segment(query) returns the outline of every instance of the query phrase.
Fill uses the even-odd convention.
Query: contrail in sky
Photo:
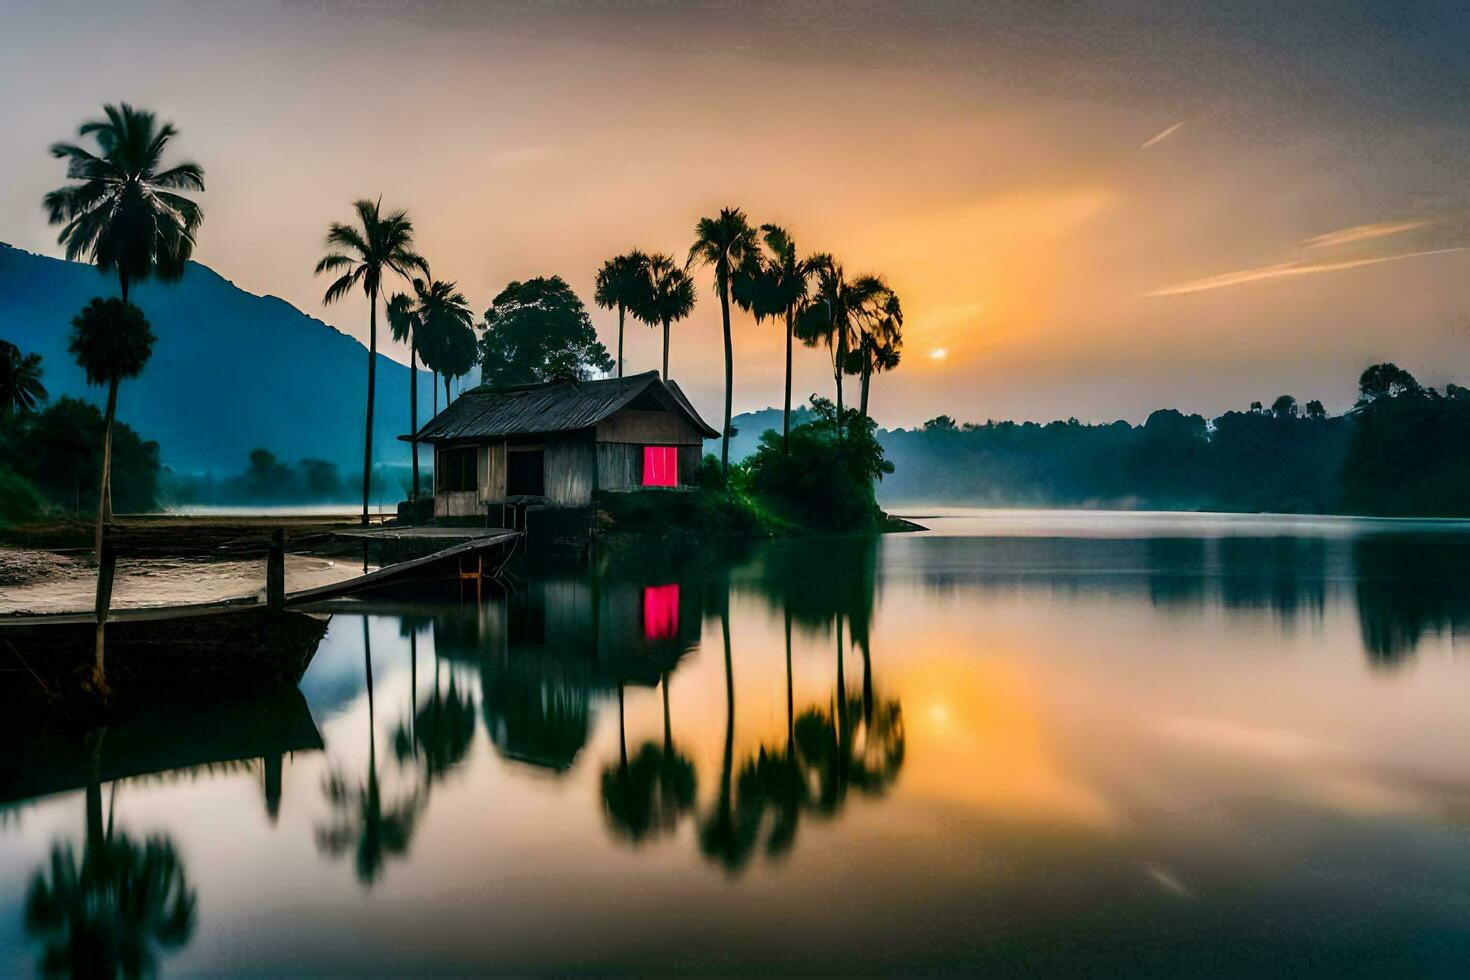
[[[1165,287],[1146,293],[1146,297],[1175,296],[1272,279],[1351,269],[1411,258],[1470,251],[1470,246],[1456,246],[1445,248],[1334,262],[1309,264],[1295,261],[1237,271]]]
[[[1183,121],[1174,124],[1165,129],[1148,140],[1141,145],[1140,149],[1145,149],[1149,148],[1171,136],[1175,133],[1184,125]]]

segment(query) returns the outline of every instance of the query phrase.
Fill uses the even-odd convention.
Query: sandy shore
[[[114,585],[113,608],[122,608],[205,603],[264,595],[264,561],[259,559],[161,558],[119,558]],[[0,617],[9,615],[92,611],[95,600],[96,571],[86,559],[30,549],[0,548]],[[344,581],[363,573],[361,561],[291,554],[286,557],[286,590],[296,591]]]

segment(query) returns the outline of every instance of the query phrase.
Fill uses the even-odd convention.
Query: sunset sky
[[[895,8],[865,1],[728,4],[317,0],[76,4],[6,0],[0,43],[0,239],[37,252],[60,254],[38,202],[64,175],[45,149],[112,100],[152,107],[181,128],[173,159],[197,159],[208,173],[198,259],[249,291],[276,295],[358,337],[367,333],[363,302],[322,307],[324,283],[311,275],[325,229],[363,195],[409,210],[436,277],[458,280],[478,314],[507,280],[560,273],[589,304],[598,263],[632,246],[685,256],[696,219],[728,204],[789,228],[802,251],[833,251],[851,272],[879,271],[898,289],[906,312],[904,365],[874,383],[874,412],[885,425],[912,425],[929,417],[1136,420],[1164,405],[1211,414],[1286,392],[1347,408],[1357,372],[1370,361],[1392,359],[1434,385],[1470,376],[1470,13],[1453,5],[1336,2],[1261,5],[944,3]],[[672,368],[708,418],[719,415],[719,306],[702,271],[696,316],[675,328]],[[735,317],[736,411],[778,403],[782,363],[778,330]],[[629,370],[656,367],[659,345],[647,327],[629,324]],[[799,353],[798,393],[829,388],[824,352]],[[615,315],[592,310],[605,343],[615,346]]]

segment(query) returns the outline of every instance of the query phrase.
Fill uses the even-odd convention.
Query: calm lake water
[[[67,952],[66,933],[104,920],[106,949],[169,973],[645,971],[958,971],[1095,974],[1461,974],[1470,960],[1470,530],[1460,523],[1203,516],[946,512],[924,534],[769,544],[730,554],[599,556],[589,567],[529,574],[512,598],[434,602],[378,601],[334,613],[299,692],[228,710],[158,712],[112,728],[99,739],[33,739],[14,747],[0,810],[0,974],[26,973]]]

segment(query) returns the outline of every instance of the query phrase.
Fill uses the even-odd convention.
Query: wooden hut
[[[437,519],[483,515],[488,506],[511,500],[533,499],[555,507],[587,507],[598,490],[629,490],[648,487],[687,488],[696,484],[704,440],[720,434],[704,422],[675,383],[662,381],[655,370],[626,378],[502,387],[481,386],[465,392],[410,438],[434,446],[434,514]]]

